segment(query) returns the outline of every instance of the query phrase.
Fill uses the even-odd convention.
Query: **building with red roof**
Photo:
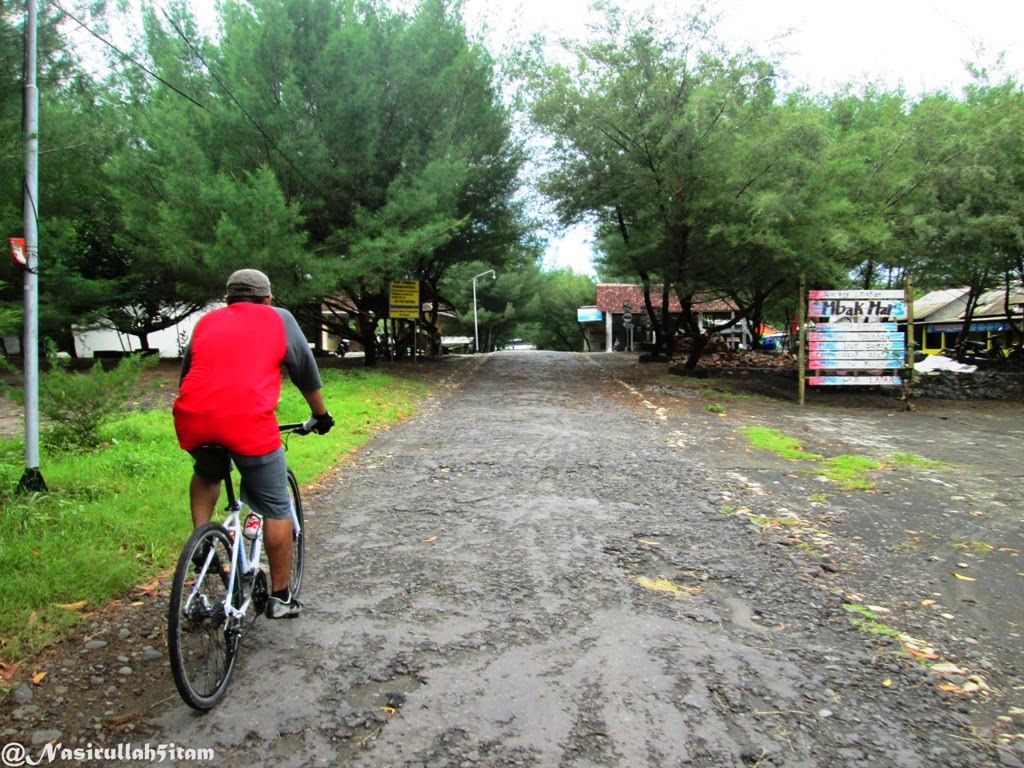
[[[644,343],[653,341],[653,331],[649,326],[642,285],[618,283],[603,283],[596,286],[596,305],[578,308],[578,317],[591,350],[631,350]],[[728,321],[736,316],[737,308],[731,302],[705,294],[697,294],[692,308],[704,326]],[[744,320],[722,333],[732,345],[748,344],[750,335]],[[652,307],[659,315],[662,308],[662,285],[651,286]],[[674,292],[670,292],[668,310],[670,314],[679,315],[683,308]]]

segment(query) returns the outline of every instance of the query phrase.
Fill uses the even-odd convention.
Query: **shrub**
[[[39,407],[41,415],[54,423],[47,437],[51,445],[69,450],[91,450],[100,445],[99,429],[109,420],[123,413],[126,402],[138,392],[137,387],[144,368],[152,360],[137,356],[123,358],[116,367],[109,371],[104,370],[99,360],[86,372],[69,371],[67,362],[51,357],[51,369],[39,377]]]

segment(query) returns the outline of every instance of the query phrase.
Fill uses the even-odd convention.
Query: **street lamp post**
[[[479,274],[472,278],[473,300],[474,322],[474,353],[479,352],[479,336],[478,329],[477,308],[476,287],[478,278],[490,274],[492,278],[496,278],[496,272],[492,269]]]

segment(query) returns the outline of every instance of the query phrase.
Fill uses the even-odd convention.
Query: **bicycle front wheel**
[[[229,621],[225,610],[231,566],[232,544],[227,528],[218,523],[210,522],[194,530],[179,557],[172,584],[168,610],[168,646],[172,672],[176,686],[183,700],[194,709],[205,711],[213,707],[224,695],[234,668],[240,636],[238,622]],[[241,602],[241,580],[236,577],[231,604],[237,608]]]
[[[291,469],[287,470],[289,492],[299,526],[298,532],[293,527],[293,540],[291,566],[289,583],[292,596],[298,597],[302,584],[304,557],[304,544],[306,531],[301,500],[298,483]]]

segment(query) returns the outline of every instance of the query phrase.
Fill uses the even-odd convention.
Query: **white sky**
[[[970,80],[963,65],[969,60],[993,69],[999,55],[1005,54],[1005,72],[1024,80],[1024,4],[1017,0],[798,0],[720,0],[711,6],[722,14],[718,35],[740,47],[747,44],[766,55],[781,53],[789,87],[805,85],[818,92],[834,92],[841,84],[871,80],[892,87],[902,86],[910,95],[942,89],[955,93]],[[585,35],[589,0],[466,0],[465,19],[472,30],[485,20],[490,28],[486,38],[500,44],[526,39],[539,31],[551,37]],[[589,233],[580,227],[551,242],[545,261],[547,266],[572,267],[576,272],[591,273]],[[685,11],[695,5],[684,0],[662,0],[660,13]],[[650,4],[644,0],[617,0],[622,7],[644,9]]]

